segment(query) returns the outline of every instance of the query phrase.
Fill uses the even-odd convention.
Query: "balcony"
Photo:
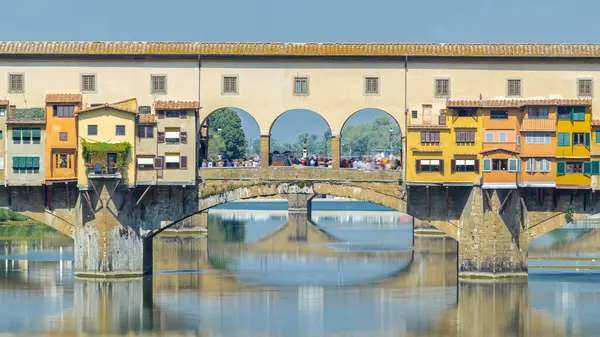
[[[83,158],[87,169],[88,178],[103,179],[121,179],[122,177],[121,171],[126,167],[126,161],[130,161],[131,144],[124,142],[118,143],[92,142],[82,139],[81,142]]]
[[[9,124],[45,124],[45,109],[41,108],[18,108],[10,110],[6,123]]]
[[[522,124],[520,131],[533,131],[531,132],[540,131],[552,132],[556,131],[556,119],[544,119],[524,118]]]
[[[110,166],[109,164],[96,162],[91,164],[86,165],[87,167],[88,178],[101,179],[122,179],[121,169],[115,166]]]

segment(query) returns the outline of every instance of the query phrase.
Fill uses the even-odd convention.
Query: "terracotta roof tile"
[[[0,105],[8,105],[9,103],[9,101],[5,99],[0,99]]]
[[[448,125],[430,124],[421,124],[417,125],[409,125],[408,128],[413,129],[449,129],[449,127]]]
[[[594,126],[600,126],[600,120],[592,120],[591,125]]]
[[[448,108],[472,107],[475,108],[518,108],[526,106],[543,106],[541,105],[566,106],[574,105],[583,106],[590,106],[592,102],[591,98],[561,98],[557,99],[547,98],[523,98],[517,99],[504,98],[500,99],[489,100],[467,99],[454,99],[448,100],[446,104]]]
[[[0,54],[11,55],[161,55],[191,56],[202,55],[210,56],[214,55],[233,56],[429,56],[468,57],[558,57],[563,58],[586,57],[596,58],[600,56],[600,44],[500,44],[465,44],[451,43],[447,44],[421,43],[228,43],[182,42],[105,42],[0,42]]]
[[[143,124],[152,124],[156,123],[156,120],[155,115],[149,114],[138,114],[138,123]]]
[[[194,109],[198,108],[198,102],[196,101],[156,101],[155,104],[155,109],[160,109],[158,110],[166,109],[175,110]]]
[[[82,101],[82,95],[80,94],[47,94],[46,97],[46,102],[49,103],[81,103]]]
[[[503,148],[493,148],[491,149],[485,150],[480,152],[480,154],[487,154],[495,152],[503,152],[513,154],[519,154],[519,152]]]

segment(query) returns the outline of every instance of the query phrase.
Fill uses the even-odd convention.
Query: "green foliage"
[[[573,223],[574,221],[573,213],[573,209],[572,208],[568,208],[565,213],[565,217],[566,223]]]
[[[224,108],[213,113],[208,117],[209,137],[210,137],[208,146],[209,158],[216,159],[219,154],[223,155],[223,159],[237,159],[242,158],[246,151],[247,142],[244,131],[242,128],[241,120],[237,112],[229,108]],[[222,138],[220,141],[218,137]]]
[[[17,108],[13,110],[11,118],[18,119],[40,120],[44,120],[45,118],[45,112],[44,108]]]
[[[88,141],[82,138],[81,140],[82,148],[82,153],[85,163],[91,163],[92,159],[92,155],[95,153],[117,153],[117,159],[116,166],[121,168],[125,166],[125,163],[131,151],[131,144],[127,142],[113,143],[100,142],[92,141]]]
[[[391,117],[387,116],[378,116],[373,123],[365,123],[350,125],[346,125],[343,129],[341,135],[341,150],[342,156],[355,156],[366,155],[368,156],[385,149],[394,149],[393,153],[398,155],[402,146],[401,142],[401,138],[398,125],[392,121]]]
[[[17,213],[5,208],[0,208],[0,222],[13,221],[24,221],[29,220],[31,219],[19,213]]]

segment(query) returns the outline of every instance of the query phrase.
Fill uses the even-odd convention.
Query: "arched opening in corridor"
[[[298,166],[331,167],[331,130],[328,124],[324,118],[315,111],[304,109],[289,110],[280,115],[273,123],[270,130],[270,166]]]
[[[256,167],[260,166],[260,134],[258,124],[252,115],[243,109],[232,107],[224,107],[211,112],[200,125],[200,140],[198,149],[199,167]]]
[[[391,170],[402,168],[402,136],[399,124],[395,118],[387,112],[379,109],[368,108],[360,110],[354,113],[347,119],[342,128],[340,135],[340,167],[353,169],[386,169]]]

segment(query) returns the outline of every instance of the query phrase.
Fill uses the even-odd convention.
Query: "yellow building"
[[[557,188],[576,188],[581,189],[590,188],[591,184],[591,176],[592,170],[590,161],[591,137],[591,113],[590,109],[591,101],[582,99],[572,105],[566,106],[557,106],[557,113],[558,119],[556,128],[557,138],[557,149],[556,153],[557,169],[557,176],[556,180]]]
[[[480,169],[479,160],[481,149],[481,119],[476,108],[460,108],[453,105],[454,109],[447,109],[445,114],[436,119],[434,124],[410,124],[407,133],[407,155],[406,176],[407,182],[415,184],[472,185],[480,176]]]
[[[77,171],[78,184],[80,189],[87,189],[89,185],[89,178],[106,179],[121,179],[120,183],[131,187],[135,185],[135,164],[133,159],[135,152],[134,146],[135,142],[135,121],[137,113],[137,102],[134,98],[112,104],[106,104],[86,109],[76,112],[78,119],[79,141],[78,152]]]

